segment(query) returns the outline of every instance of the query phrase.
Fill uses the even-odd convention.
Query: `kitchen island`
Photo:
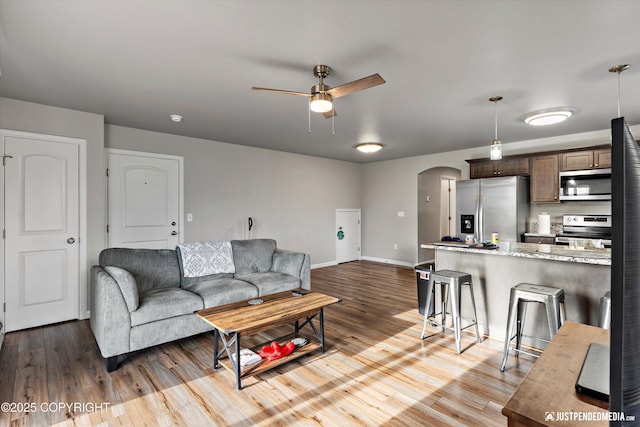
[[[501,242],[498,249],[481,249],[425,244],[420,246],[427,249],[435,249],[436,270],[445,269],[467,272],[472,275],[476,304],[481,332],[499,340],[504,340],[507,320],[510,289],[517,284],[524,282],[552,286],[564,289],[567,320],[597,326],[600,297],[610,289],[611,271],[611,249],[583,250],[571,249],[567,246],[510,242]],[[546,316],[541,304],[528,303],[524,335],[549,338]],[[463,292],[462,305],[463,318],[470,311],[469,298]],[[522,343],[540,348],[545,347],[544,343],[525,339]]]

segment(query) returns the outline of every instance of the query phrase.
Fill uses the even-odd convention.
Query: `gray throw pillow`
[[[296,277],[300,277],[300,274],[305,255],[303,253],[284,251],[276,251],[276,252],[273,258],[273,264],[272,271],[283,273]]]
[[[136,280],[127,270],[113,266],[105,266],[104,268],[115,280],[117,284],[118,284],[123,295],[129,312],[131,313],[137,309],[139,305],[139,298]]]

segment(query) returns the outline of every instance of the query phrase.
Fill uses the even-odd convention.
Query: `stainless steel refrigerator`
[[[520,242],[523,234],[527,231],[529,219],[529,181],[527,177],[514,176],[494,178],[465,180],[456,182],[456,206],[459,234],[463,241],[467,235],[473,234],[477,242],[489,241],[491,232],[498,232],[500,241],[511,241]]]

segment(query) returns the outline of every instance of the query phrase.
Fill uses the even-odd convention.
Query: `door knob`
[[[171,224],[172,226],[176,226],[176,222],[174,220]]]
[[[75,243],[75,238],[71,237],[66,240],[68,244],[72,244]]]
[[[175,230],[171,232],[171,235],[175,235],[174,236],[178,234],[177,231],[176,232]]]

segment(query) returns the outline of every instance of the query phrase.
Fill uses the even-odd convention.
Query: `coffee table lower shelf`
[[[245,366],[241,366],[240,378],[254,376],[299,358],[317,350],[321,350],[321,344],[317,342],[312,342],[309,337],[303,337],[309,341],[304,346],[296,348],[292,353],[283,357],[273,360],[264,360]],[[274,340],[281,344],[301,336],[293,334],[287,336],[281,337],[251,348],[252,351],[259,353],[263,346],[269,346]],[[228,357],[224,356],[217,361],[220,365],[235,375],[235,370]]]

